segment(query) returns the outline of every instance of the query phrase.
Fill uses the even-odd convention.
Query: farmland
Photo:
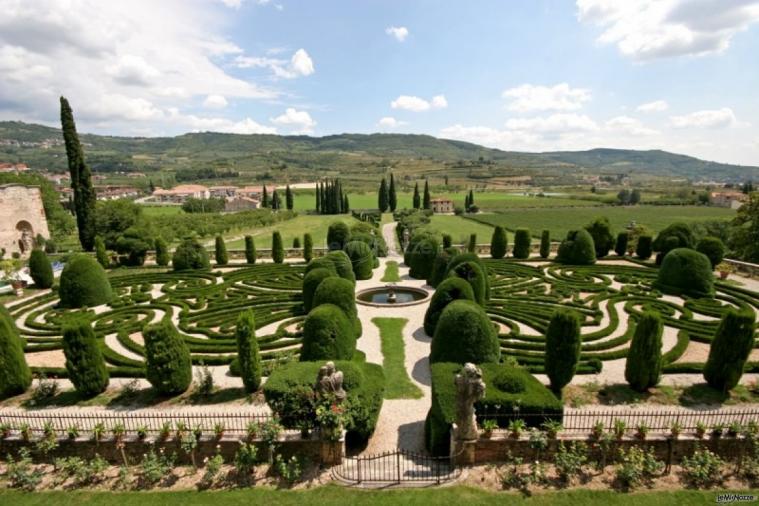
[[[278,230],[281,234],[285,247],[291,247],[294,238],[299,238],[302,243],[304,233],[311,233],[314,243],[314,247],[324,247],[326,243],[327,230],[330,224],[337,221],[341,221],[351,225],[358,222],[355,218],[345,215],[301,215],[289,220],[283,221],[271,226],[238,231],[239,235],[235,238],[229,238],[226,244],[228,249],[244,249],[244,235],[250,235],[255,238],[257,247],[270,248],[272,231]]]

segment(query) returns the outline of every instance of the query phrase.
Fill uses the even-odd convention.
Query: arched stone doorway
[[[22,255],[31,251],[34,245],[34,231],[32,225],[28,221],[22,220],[17,223],[16,229],[19,234],[18,243],[19,250]]]

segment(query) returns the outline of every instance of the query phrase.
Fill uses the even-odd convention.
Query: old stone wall
[[[15,251],[27,257],[34,245],[34,238],[39,234],[46,238],[50,237],[48,226],[39,187],[16,184],[0,185],[0,248],[4,248],[8,257]]]

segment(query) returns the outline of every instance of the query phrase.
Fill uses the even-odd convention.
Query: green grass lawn
[[[314,247],[325,247],[327,231],[330,224],[337,221],[345,222],[350,226],[359,222],[354,217],[346,215],[300,215],[295,218],[278,223],[272,226],[237,232],[241,235],[252,235],[256,240],[256,246],[262,248],[271,248],[271,238],[273,231],[279,230],[283,239],[283,243],[286,248],[292,246],[292,242],[295,237],[299,237],[302,245],[304,233],[310,233],[313,239]],[[240,238],[226,243],[227,249],[244,249],[244,239]]]
[[[422,391],[410,380],[405,367],[405,358],[403,330],[408,321],[401,318],[373,318],[372,322],[379,328],[381,341],[381,348],[383,355],[383,367],[387,380],[385,394],[385,399],[417,399],[423,396]]]
[[[399,274],[399,269],[398,262],[394,261],[387,261],[386,266],[385,272],[380,281],[387,282],[398,282],[401,280]]]
[[[619,231],[632,221],[640,225],[644,225],[657,232],[676,221],[691,223],[713,220],[730,220],[736,215],[735,211],[725,208],[698,206],[641,206],[622,207],[541,209],[505,209],[493,214],[478,214],[465,219],[475,223],[501,226],[512,231],[520,227],[528,227],[533,236],[539,236],[544,229],[549,229],[553,240],[561,240],[569,230],[580,228],[598,216],[606,216],[610,221],[614,230]]]
[[[380,506],[399,505],[442,506],[465,505],[495,505],[514,504],[528,506],[583,506],[593,504],[603,504],[607,506],[631,505],[644,506],[677,506],[714,505],[720,490],[710,491],[642,492],[626,494],[610,491],[579,490],[539,493],[527,498],[517,493],[491,492],[470,487],[458,486],[423,489],[383,490],[365,490],[342,488],[334,485],[295,491],[261,487],[236,490],[200,492],[191,491],[123,492],[95,492],[65,491],[30,493],[7,490],[0,490],[0,504],[19,506],[47,506],[51,504],[58,506],[168,506],[247,506],[257,504],[268,504],[280,506],[299,506],[317,504],[334,506],[345,505]]]
[[[159,206],[141,205],[142,212],[145,216],[149,217],[158,216],[172,216],[177,215],[185,213],[180,206]]]
[[[431,218],[431,226],[442,234],[446,233],[452,236],[453,244],[468,244],[470,234],[473,233],[477,234],[477,243],[490,243],[493,231],[493,226],[483,223],[473,221],[460,216],[446,215],[433,215]],[[509,243],[513,240],[512,234],[507,234],[509,237]]]

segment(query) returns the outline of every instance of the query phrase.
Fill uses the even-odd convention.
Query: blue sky
[[[609,147],[670,150],[715,160],[759,165],[758,100],[759,0],[487,0],[466,2],[310,0],[173,0],[120,2],[40,0],[0,0],[0,113],[0,118],[57,124],[57,97],[62,93],[71,100],[81,131],[122,135],[171,135],[191,131],[325,135],[344,132],[384,132],[423,133],[512,150],[536,151]]]

